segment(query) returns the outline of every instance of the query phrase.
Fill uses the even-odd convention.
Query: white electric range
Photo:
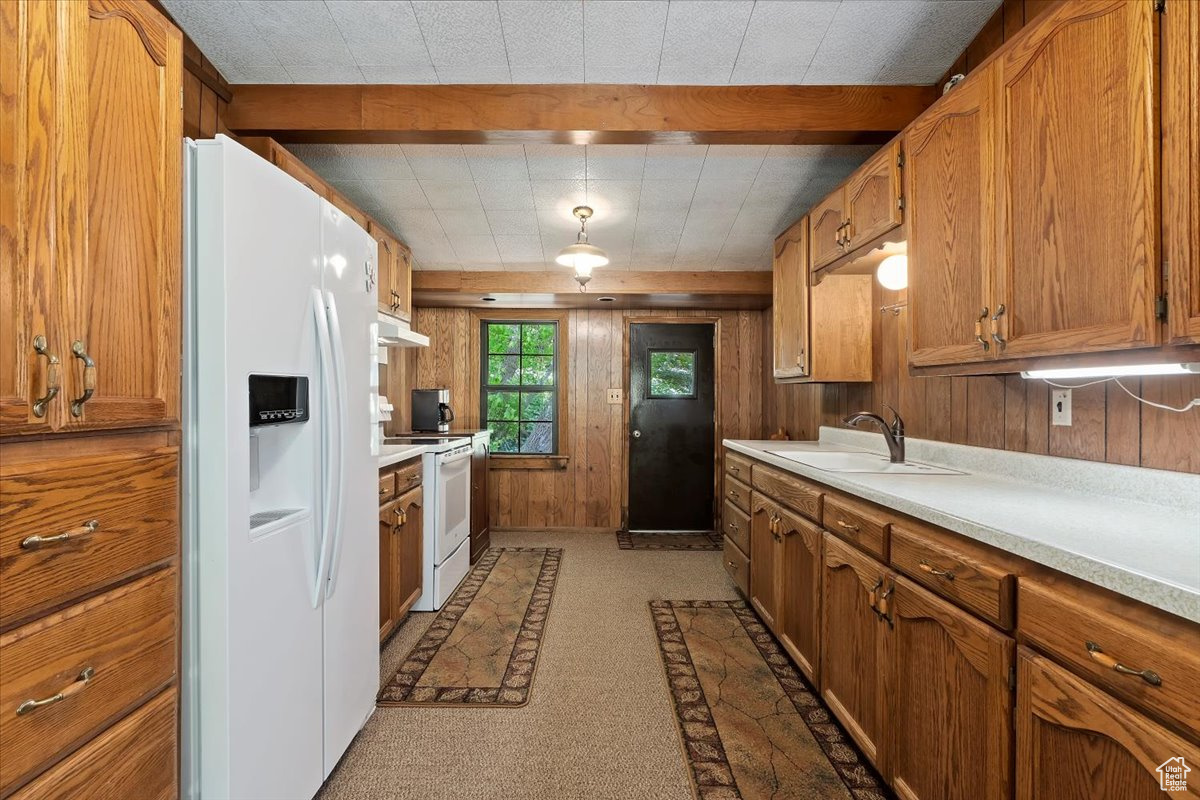
[[[425,501],[423,519],[423,593],[411,608],[418,611],[439,610],[468,573],[470,566],[470,530],[472,441],[469,436],[414,434],[384,439],[384,444],[418,444],[427,448],[422,456],[422,472]]]

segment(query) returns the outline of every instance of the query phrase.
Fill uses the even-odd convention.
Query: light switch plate
[[[1052,424],[1056,426],[1072,426],[1072,389],[1057,389],[1052,391],[1051,397],[1052,411]]]
[[[620,404],[622,401],[622,390],[619,388],[611,388],[607,390],[607,400],[608,404]]]

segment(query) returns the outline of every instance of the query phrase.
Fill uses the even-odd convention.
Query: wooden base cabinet
[[[473,565],[490,546],[489,474],[490,444],[484,437],[474,437],[471,468],[470,549],[470,561]]]
[[[776,532],[775,513],[776,507],[756,492],[751,494],[751,513],[749,597],[750,603],[767,627],[773,630],[777,628],[778,591],[777,564],[777,546],[781,536]]]
[[[902,577],[890,577],[887,582],[885,608],[887,621],[885,678],[888,740],[883,759],[883,771],[899,797],[911,800],[1002,800],[1011,797],[1014,640]]]
[[[1161,800],[1165,798],[1200,798],[1200,747],[1171,733],[1096,688],[1022,646],[1019,651],[1017,674],[1017,800]],[[1187,789],[1165,793],[1160,783],[1168,773],[1184,778]]]
[[[380,566],[380,640],[384,640],[391,634],[423,591],[422,568],[423,544],[422,526],[423,506],[423,488],[418,486],[380,507],[379,518]]]
[[[878,562],[830,534],[825,532],[822,581],[820,673],[821,696],[841,721],[870,762],[877,765],[884,739],[883,674],[885,667],[884,638],[887,624],[876,610],[888,572]]]

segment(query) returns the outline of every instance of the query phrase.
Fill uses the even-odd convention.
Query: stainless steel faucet
[[[903,420],[897,411],[889,405],[884,404],[892,413],[894,418],[890,426],[883,418],[876,414],[868,412],[858,412],[843,419],[844,424],[850,427],[857,427],[859,422],[868,421],[874,423],[880,428],[886,440],[891,463],[905,463],[905,437]]]

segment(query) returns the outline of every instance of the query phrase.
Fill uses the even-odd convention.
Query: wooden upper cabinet
[[[393,269],[393,286],[396,292],[397,300],[396,316],[407,321],[411,321],[412,311],[412,254],[410,248],[397,240],[396,260]]]
[[[36,401],[54,391],[61,380],[61,360],[68,354],[57,329],[53,327],[52,297],[55,232],[52,173],[55,129],[54,62],[55,4],[22,0],[0,3],[0,266],[0,435],[49,432],[58,421],[61,404],[53,398],[35,407]]]
[[[996,60],[999,97],[996,153],[999,209],[998,266],[992,313],[1001,312],[996,324],[1001,357],[1022,357],[1126,349],[1157,345],[1162,338],[1154,310],[1159,285],[1157,115],[1158,16],[1148,0],[1107,0],[1056,5],[1033,21]]]
[[[882,672],[885,666],[883,647],[886,625],[876,611],[876,600],[880,595],[887,572],[881,564],[829,533],[824,533],[820,645],[820,686],[823,699],[842,721],[848,732],[871,762],[877,764],[884,737],[883,707],[884,693]]]
[[[1017,700],[1017,799],[1026,800],[1160,800],[1165,797],[1200,798],[1200,748],[1153,723],[1100,690],[1028,650],[1020,648],[1018,661]],[[1181,763],[1191,769],[1185,773],[1187,790],[1167,793],[1160,787],[1160,770],[1179,768]]]
[[[804,377],[808,372],[809,318],[808,217],[804,217],[777,238],[774,245],[772,310],[774,358],[774,378]]]
[[[1005,800],[1011,797],[1013,692],[1010,682],[1016,644],[1012,639],[905,579],[898,577],[888,580],[892,592],[885,604],[891,625],[887,640],[887,729],[889,738],[884,759],[884,772],[900,797],[920,799]]]
[[[810,269],[817,270],[835,261],[844,254],[845,234],[847,223],[844,186],[840,186],[810,211]]]
[[[995,263],[993,158],[995,69],[991,63],[973,73],[912,124],[904,136],[909,290],[910,364],[921,366],[965,363],[989,358],[995,349],[990,333],[991,278]]]
[[[380,312],[406,320],[411,320],[411,251],[385,228],[373,220],[369,220],[370,224],[368,230],[378,242],[378,308]]]
[[[60,37],[65,40],[60,79],[58,174],[57,322],[60,329],[68,426],[75,429],[133,427],[177,422],[180,415],[181,294],[182,42],[180,31],[147,3],[124,0],[91,0],[58,5]]]
[[[1200,8],[1194,2],[1171,3],[1169,14],[1162,15],[1163,66],[1161,103],[1162,125],[1162,156],[1163,260],[1168,265],[1166,287],[1168,302],[1167,316],[1169,340],[1174,343],[1200,342],[1200,104],[1195,100],[1200,93]]]
[[[896,228],[903,222],[901,196],[900,163],[901,145],[898,139],[878,151],[849,178],[845,186],[845,210],[849,225],[842,235],[846,242],[845,249],[849,251],[868,243]]]

